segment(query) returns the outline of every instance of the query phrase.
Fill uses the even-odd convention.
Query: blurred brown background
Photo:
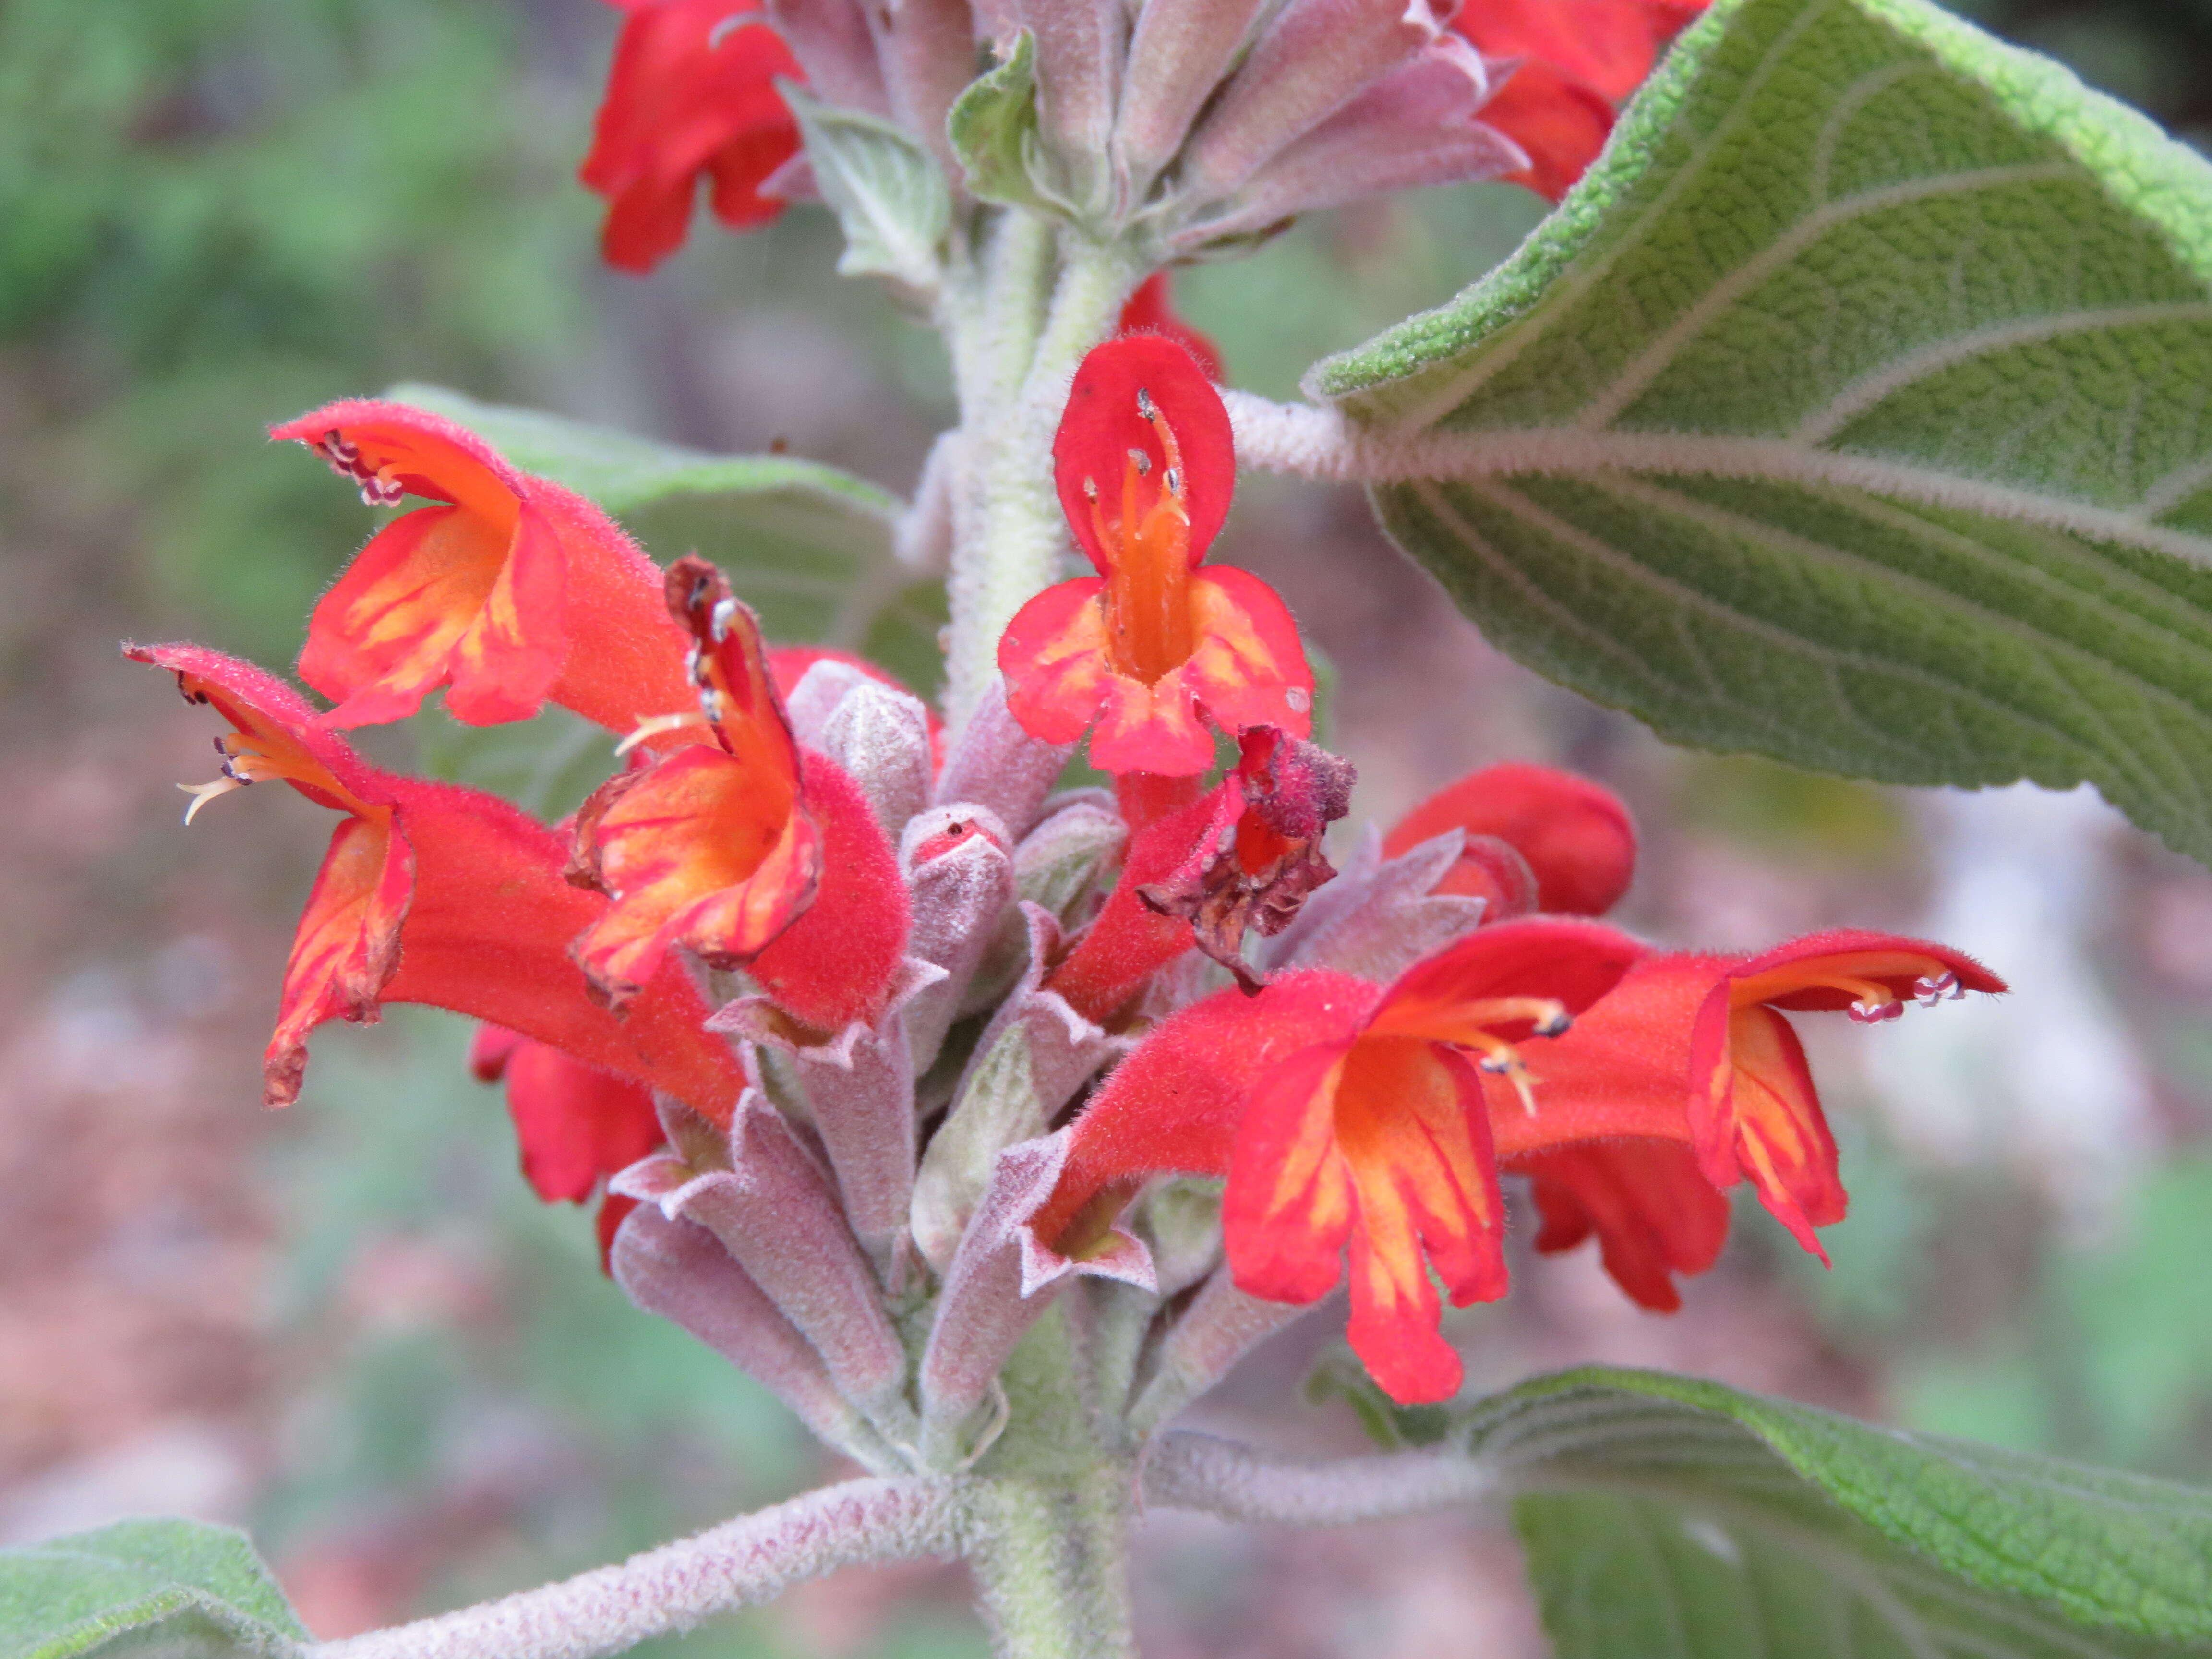
[[[113,652],[118,637],[195,637],[284,666],[308,605],[368,529],[353,495],[261,428],[329,398],[424,379],[725,451],[788,447],[904,490],[950,404],[936,343],[869,289],[827,281],[834,233],[810,210],[743,240],[709,228],[650,282],[597,266],[594,203],[573,182],[616,18],[588,0],[12,0],[0,10],[0,1543],[164,1510],[249,1524],[316,1632],[335,1636],[586,1566],[798,1488],[828,1472],[775,1404],[678,1334],[635,1314],[593,1269],[587,1216],[528,1198],[498,1099],[462,1077],[460,1022],[403,1009],[377,1030],[326,1030],[302,1102],[280,1116],[254,1103],[279,967],[328,822],[284,790],[220,802],[185,834],[173,784],[209,775],[209,720]],[[1280,586],[1341,676],[1333,741],[1362,769],[1361,815],[1381,823],[1463,769],[1509,756],[1565,762],[1604,777],[1637,808],[1648,850],[1626,920],[1669,942],[1735,947],[1843,921],[1930,932],[1988,958],[2021,988],[2009,1002],[1882,1028],[1811,1030],[1855,1200],[1825,1274],[1747,1206],[1728,1255],[1671,1321],[1630,1308],[1584,1255],[1517,1264],[1514,1298],[1457,1320],[1479,1385],[1592,1358],[1670,1366],[1908,1423],[2172,1473],[2212,1477],[2212,880],[2083,797],[1913,795],[1672,750],[1498,659],[1378,537],[1356,494],[1258,480],[1245,488],[1225,550]],[[1296,1535],[1158,1516],[1144,1537],[1146,1652],[1279,1659],[1537,1651],[1508,1532],[1484,1516]],[[1243,386],[1286,397],[1307,362],[1448,295],[1510,250],[1540,205],[1510,186],[1449,190],[1306,222],[1250,263],[1188,273],[1178,295]],[[2212,133],[2212,2],[1984,1],[1974,12],[2189,134]],[[953,1569],[849,1573],[667,1646],[707,1656],[967,1656],[983,1650]],[[1334,1340],[1324,1314],[1259,1354],[1201,1413],[1231,1431],[1312,1452],[1361,1443],[1348,1411],[1300,1404],[1299,1381]]]

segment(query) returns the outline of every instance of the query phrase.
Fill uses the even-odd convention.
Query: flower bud
[[[916,1073],[926,1071],[939,1052],[945,1033],[964,1000],[971,981],[994,942],[1015,890],[1008,836],[994,813],[978,806],[951,805],[931,808],[908,823],[900,856],[909,884],[910,953],[945,970],[908,1008],[907,1023]]]
[[[884,1443],[851,1404],[841,1396],[819,1355],[709,1231],[690,1222],[670,1220],[654,1206],[641,1205],[624,1219],[609,1256],[611,1275],[636,1306],[678,1325],[772,1391],[821,1439],[872,1468],[890,1464]]]
[[[973,804],[993,811],[1014,836],[1024,836],[1037,820],[1040,809],[1073,753],[1073,744],[1048,744],[1029,736],[1008,709],[1004,679],[996,676],[950,746],[933,799],[943,804]]]
[[[1064,1255],[1037,1238],[1028,1224],[1052,1193],[1066,1158],[1067,1131],[1023,1143],[999,1153],[988,1187],[945,1273],[944,1288],[921,1369],[923,1456],[931,1468],[956,1465],[968,1450],[964,1432],[977,1417],[1015,1345],[1070,1279],[1081,1275],[1111,1279],[1151,1291],[1156,1285],[1150,1256],[1143,1243],[1118,1229],[1108,1234],[1083,1260]]]
[[[905,825],[927,805],[930,796],[933,762],[927,710],[918,699],[865,678],[837,702],[823,721],[818,750],[835,761],[860,785],[887,838],[896,846]],[[831,665],[823,662],[808,670],[808,680]]]
[[[657,1205],[665,1217],[703,1226],[819,1355],[839,1393],[879,1424],[901,1419],[906,1353],[883,1307],[877,1279],[848,1226],[828,1180],[787,1122],[757,1090],[748,1090],[738,1103],[729,1134],[729,1169],[699,1172],[672,1156],[648,1158],[613,1178],[611,1191]]]
[[[1024,904],[1021,911],[1029,932],[1030,967],[982,1036],[944,1120],[927,1148],[914,1193],[912,1224],[917,1246],[933,1267],[944,1273],[988,1182],[1000,1152],[1016,1143],[1044,1135],[1054,1117],[1092,1074],[1129,1045],[1079,1015],[1057,994],[1038,989],[1046,964],[1058,951],[1060,934],[1053,918],[1036,906]]]
[[[1296,921],[1273,941],[1264,958],[1270,972],[1326,967],[1377,982],[1388,982],[1415,962],[1473,931],[1486,918],[1483,899],[1433,893],[1434,887],[1459,864],[1463,839],[1457,830],[1421,843],[1397,858],[1383,860],[1381,837],[1370,830],[1350,865],[1330,884],[1311,896]]]

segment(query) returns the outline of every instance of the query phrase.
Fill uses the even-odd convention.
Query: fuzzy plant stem
[[[687,1630],[711,1614],[769,1599],[791,1584],[854,1565],[958,1553],[963,1510],[957,1481],[912,1479],[860,1479],[821,1489],[611,1565],[469,1608],[309,1649],[307,1659],[588,1659],[620,1651],[652,1637]]]
[[[947,641],[947,712],[956,732],[992,679],[999,637],[1021,605],[1059,576],[1068,539],[1051,480],[1051,445],[1071,378],[1086,352],[1109,335],[1145,269],[1125,248],[1093,243],[1066,232],[1048,245],[1056,250],[1056,276],[1040,313],[1036,230],[1021,210],[1010,209],[970,287],[940,308],[961,394],[963,487],[956,493]]]
[[[1309,1463],[1279,1461],[1233,1442],[1189,1431],[1169,1431],[1154,1442],[1145,1462],[1143,1488],[1147,1502],[1159,1506],[1200,1510],[1230,1521],[1301,1525],[1339,1525],[1457,1507],[1498,1495],[1497,1474],[1463,1455],[1412,1452]]]
[[[1127,1563],[1134,1484],[1127,1464],[1109,1462],[1073,1478],[981,1480],[967,1488],[968,1550],[981,1609],[994,1629],[1001,1659],[1135,1659]]]

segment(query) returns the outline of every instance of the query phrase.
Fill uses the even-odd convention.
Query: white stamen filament
[[[707,716],[699,711],[684,711],[664,715],[638,717],[635,728],[617,744],[614,753],[618,757],[625,755],[641,743],[665,732],[706,723]]]
[[[223,794],[247,787],[252,780],[247,778],[227,775],[202,784],[177,784],[178,788],[194,798],[185,811],[183,822],[189,826],[199,811],[210,801]]]

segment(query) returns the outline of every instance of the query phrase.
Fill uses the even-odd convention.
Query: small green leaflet
[[[1447,305],[1315,368],[1308,389],[1338,404],[1351,431],[1318,469],[1369,478],[1382,522],[1500,644],[1540,671],[1685,743],[1899,783],[2094,782],[2114,804],[2178,848],[2212,860],[2212,166],[2045,59],[2002,46],[1924,0],[1718,0],[1649,84],[1586,181],[1505,264]]]
[[[179,1519],[128,1521],[94,1531],[0,1551],[0,1659],[64,1659],[64,1656],[161,1655],[162,1659],[208,1659],[294,1654],[309,1638],[243,1534],[227,1528]]]
[[[1454,1423],[1447,1443],[1493,1468],[1509,1492],[1546,1624],[1562,1659],[2145,1659],[2145,1656],[2212,1653],[2212,1492],[2144,1477],[1872,1425],[1693,1378],[1593,1367],[1535,1380],[1478,1405]]]
[[[884,275],[920,294],[933,290],[941,275],[942,246],[951,225],[952,205],[950,190],[938,161],[901,128],[864,112],[823,105],[792,82],[781,82],[780,91],[800,126],[809,161],[823,198],[837,215],[847,241],[836,269],[842,276]]]
[[[1034,34],[1022,29],[1005,60],[971,83],[955,103],[948,118],[949,139],[964,173],[969,191],[980,199],[1051,211],[1056,207],[1041,193],[1031,168],[1037,124]]]

